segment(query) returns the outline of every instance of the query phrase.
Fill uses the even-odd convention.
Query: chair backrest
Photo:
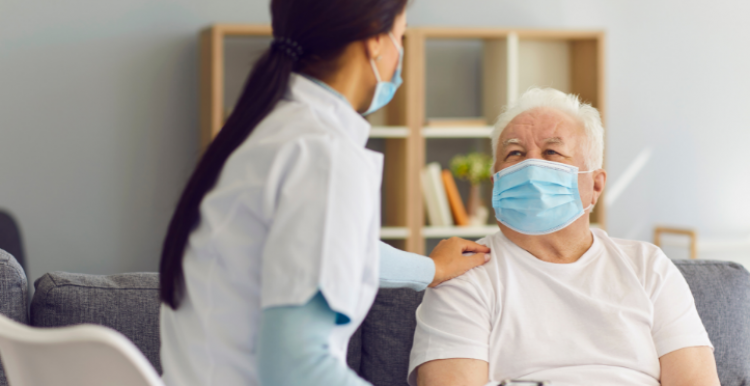
[[[118,332],[101,326],[85,325],[48,329],[31,328],[0,315],[0,353],[10,385],[17,386],[44,386],[48,385],[65,386],[163,386],[161,380],[147,360],[133,344]]]
[[[23,269],[27,269],[25,256],[22,242],[20,229],[16,221],[10,213],[0,210],[0,249],[4,250],[14,256]]]
[[[20,323],[28,324],[28,289],[27,278],[23,269],[13,256],[0,249],[0,314],[10,318]],[[0,363],[0,386],[6,386],[8,385],[2,365]]]

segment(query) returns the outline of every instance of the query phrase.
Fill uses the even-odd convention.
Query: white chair
[[[46,329],[29,327],[0,315],[0,357],[10,386],[163,386],[162,381],[152,366],[134,344],[121,334],[105,327],[93,325],[80,325],[68,327]]]

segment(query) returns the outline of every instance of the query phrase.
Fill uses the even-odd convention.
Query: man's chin
[[[542,240],[548,238],[556,238],[560,236],[571,237],[578,231],[586,233],[590,225],[588,217],[584,215],[566,227],[552,233],[541,235],[529,235],[516,231],[496,220],[496,223],[504,236],[511,240]]]

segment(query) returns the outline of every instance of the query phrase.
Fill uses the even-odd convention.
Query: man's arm
[[[461,277],[450,280],[434,288],[427,289],[422,302],[416,312],[417,325],[410,360],[408,383],[412,386],[434,386],[485,385],[489,376],[489,338],[491,330],[491,318],[494,300],[494,291],[486,280],[486,273],[474,270]]]
[[[481,386],[487,384],[489,369],[488,362],[482,360],[474,359],[455,358],[451,359],[434,360],[423,364],[417,368],[417,382],[418,386]]]
[[[661,371],[661,382],[662,386],[720,386],[713,352],[710,347],[704,346],[702,347],[690,347],[684,348],[671,352],[660,357]]]
[[[697,311],[692,293],[685,279],[673,262],[668,259],[660,250],[656,250],[657,255],[654,261],[651,278],[647,280],[646,290],[650,292],[654,310],[652,331],[655,347],[659,357],[661,369],[661,384],[667,386],[684,386],[703,385],[720,386],[711,342]]]

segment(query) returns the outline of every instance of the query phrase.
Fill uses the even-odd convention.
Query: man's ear
[[[593,189],[593,197],[594,201],[593,204],[596,205],[600,196],[601,196],[605,187],[607,178],[607,174],[604,169],[600,169],[593,172],[593,180],[594,184]]]

